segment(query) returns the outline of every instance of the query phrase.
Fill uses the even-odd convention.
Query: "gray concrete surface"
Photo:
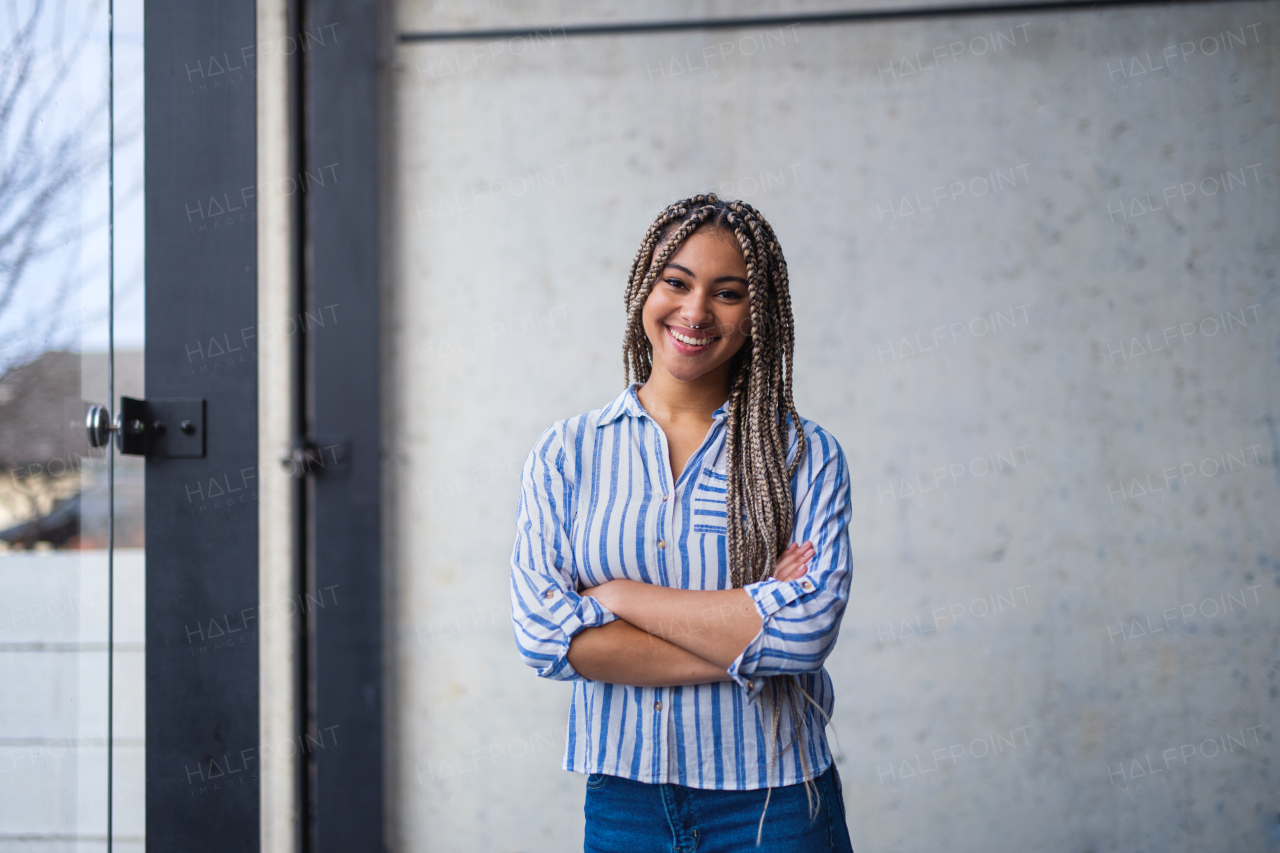
[[[581,845],[583,779],[560,771],[568,688],[540,681],[516,659],[508,620],[507,581],[520,462],[549,422],[605,404],[620,388],[621,293],[629,263],[652,215],[668,201],[710,186],[757,205],[776,226],[791,266],[797,328],[797,403],[841,440],[853,471],[855,590],[830,667],[838,690],[834,728],[855,850],[1257,851],[1280,845],[1275,777],[1280,584],[1277,285],[1276,5],[1230,3],[854,25],[486,43],[398,44],[392,55],[387,180],[386,363],[390,586],[390,836],[397,850],[565,851]],[[495,24],[503,9],[468,18],[430,4],[401,3],[397,27]],[[522,4],[519,23],[561,20],[556,4]],[[609,4],[599,17],[625,17],[626,6]]]

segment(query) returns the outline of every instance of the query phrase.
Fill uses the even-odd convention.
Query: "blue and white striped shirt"
[[[555,424],[541,436],[525,464],[512,567],[512,599],[516,641],[524,660],[544,678],[574,681],[563,769],[584,773],[606,773],[648,783],[672,783],[704,789],[745,790],[798,783],[820,775],[832,763],[823,718],[809,705],[797,738],[784,700],[780,744],[789,745],[770,771],[772,711],[760,698],[765,676],[794,673],[829,718],[833,707],[832,683],[822,664],[834,645],[850,587],[848,528],[851,513],[846,461],[834,437],[806,419],[806,455],[793,480],[796,542],[813,541],[816,553],[805,576],[790,582],[768,580],[746,586],[762,619],[762,629],[730,667],[731,682],[657,688],[616,685],[586,680],[571,667],[567,656],[571,638],[584,628],[601,626],[617,618],[592,597],[580,597],[579,590],[620,578],[684,589],[715,590],[731,588],[726,551],[725,408],[714,412],[715,424],[673,485],[665,435],[642,407],[632,386],[605,407]],[[792,427],[789,460],[798,447]],[[808,773],[802,771],[801,750],[805,753]]]

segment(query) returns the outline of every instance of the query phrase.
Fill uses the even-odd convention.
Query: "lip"
[[[704,353],[720,338],[716,335],[709,335],[701,330],[697,331],[682,327],[674,327],[664,323],[664,327],[668,334],[668,339],[676,351],[682,354],[693,355]],[[677,339],[674,335],[677,330],[680,334],[690,337],[711,337],[710,343],[702,345],[689,345]]]

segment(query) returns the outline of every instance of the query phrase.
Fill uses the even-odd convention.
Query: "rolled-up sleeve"
[[[526,664],[535,668],[539,676],[556,680],[583,680],[567,661],[571,638],[584,628],[601,626],[617,618],[594,598],[579,596],[571,543],[573,484],[565,474],[566,457],[563,438],[557,426],[550,429],[540,438],[525,463],[522,476],[516,540],[512,556],[512,615],[517,646]]]
[[[745,585],[763,622],[760,631],[728,669],[729,674],[753,698],[759,693],[767,676],[818,671],[834,646],[850,590],[850,561],[848,531],[851,514],[846,462],[837,442],[820,428],[808,436],[806,458],[796,476],[794,543],[813,542],[815,552],[806,575],[789,582],[770,580]]]

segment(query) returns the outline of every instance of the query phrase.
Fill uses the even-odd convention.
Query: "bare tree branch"
[[[103,0],[92,0],[69,16],[66,2],[34,1],[19,8],[17,0],[10,0],[6,15],[14,24],[11,37],[0,48],[0,318],[11,312],[20,293],[22,304],[38,300],[42,309],[30,317],[10,318],[0,336],[0,371],[37,355],[60,329],[65,329],[73,319],[69,312],[78,276],[78,247],[89,229],[97,230],[101,222],[86,223],[79,208],[79,189],[104,167],[110,154],[105,133],[108,104],[107,75],[101,75],[102,91],[88,93],[89,107],[73,113],[66,108],[86,95],[73,87],[84,86],[84,55],[93,53],[94,40],[102,38]],[[40,265],[39,282],[33,277],[36,260],[66,253],[61,273],[49,280],[47,264]]]

